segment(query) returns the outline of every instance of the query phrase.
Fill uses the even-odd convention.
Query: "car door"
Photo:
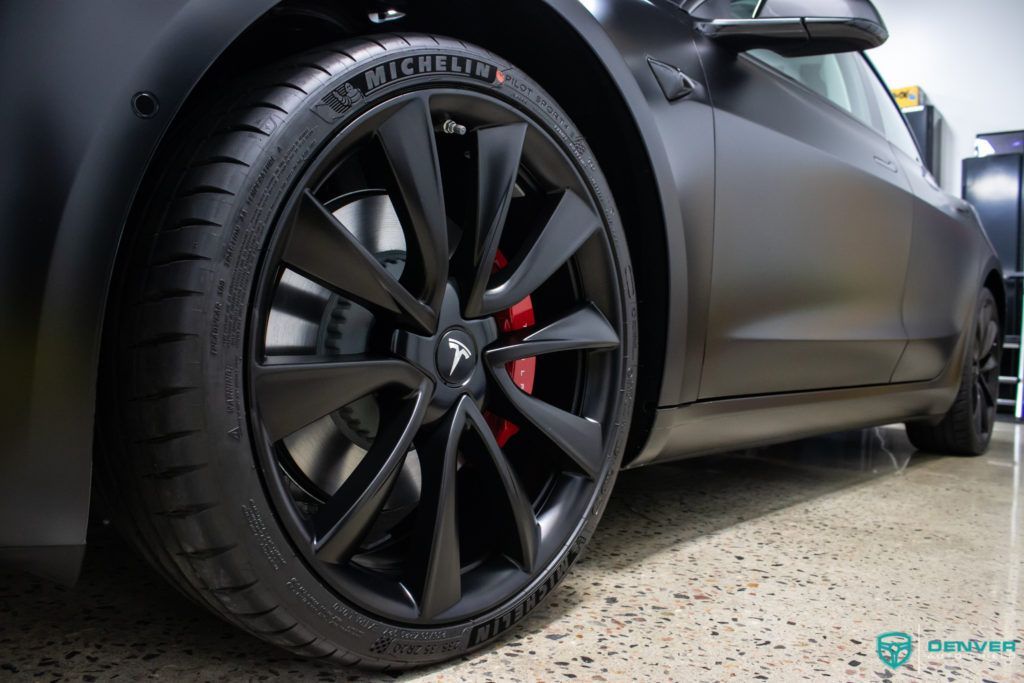
[[[699,395],[702,399],[888,383],[907,342],[902,320],[902,296],[910,249],[913,206],[912,190],[886,139],[877,131],[858,53],[788,58],[764,50],[737,55],[705,39],[700,45],[715,111],[716,169],[716,213],[707,341]]]
[[[860,59],[872,106],[876,109],[880,127],[889,141],[895,157],[914,191],[913,237],[903,303],[903,319],[909,342],[893,377],[894,383],[934,379],[944,370],[954,352],[962,330],[976,300],[978,283],[977,263],[985,257],[967,258],[968,254],[978,248],[973,213],[967,203],[943,191],[924,164],[916,142],[888,89],[867,59]]]

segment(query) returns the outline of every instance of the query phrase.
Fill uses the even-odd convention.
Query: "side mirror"
[[[717,43],[737,52],[755,49],[769,49],[785,56],[804,56],[867,50],[882,45],[888,38],[888,32],[880,15],[870,0],[762,0],[754,18],[698,20],[697,27],[700,32]]]

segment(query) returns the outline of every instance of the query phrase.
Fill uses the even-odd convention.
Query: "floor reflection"
[[[777,679],[874,676],[885,673],[872,650],[874,634],[888,628],[921,628],[923,636],[1018,637],[1021,620],[1021,432],[1017,427],[1000,424],[990,453],[978,459],[916,455],[901,426],[857,431],[623,472],[584,559],[553,598],[497,645],[456,663],[403,675],[401,679],[516,680],[596,679],[716,680],[726,677]],[[322,680],[335,676],[326,664],[298,661],[242,634],[185,600],[162,582],[107,527],[95,526],[80,585],[71,591],[21,574],[0,574],[0,679],[65,678],[162,678]],[[941,673],[944,678],[1011,680],[1022,671],[1012,660],[955,662],[921,658],[900,672],[913,677]],[[345,679],[362,678],[363,674],[344,672]]]
[[[902,471],[909,465],[916,451],[907,438],[903,427],[892,427],[881,427],[857,431],[845,432],[757,449],[751,449],[745,452],[747,456],[760,458],[790,465],[854,471],[875,474],[882,474]]]

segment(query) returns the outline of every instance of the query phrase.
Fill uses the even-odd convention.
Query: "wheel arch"
[[[177,110],[205,72],[235,39],[274,4],[275,0],[227,0],[217,3],[195,0],[142,4],[121,0],[103,4],[69,3],[58,11],[31,0],[16,0],[0,14],[0,78],[10,89],[0,106],[0,143],[7,153],[7,168],[19,168],[18,176],[4,174],[0,219],[7,228],[0,236],[0,306],[13,331],[0,363],[12,409],[1,429],[9,445],[0,459],[0,559],[67,582],[76,578],[84,545],[91,499],[94,420],[99,357],[107,297],[119,243],[140,182]],[[154,94],[158,107],[147,111],[133,107],[137,92]],[[32,134],[26,136],[25,123],[31,122]]]
[[[34,70],[11,84],[25,83],[25,90],[2,114],[45,113],[43,123],[65,147],[53,146],[41,161],[26,161],[32,151],[24,144],[10,146],[26,158],[25,195],[0,206],[5,216],[37,215],[48,231],[32,238],[32,253],[3,280],[4,293],[15,291],[16,275],[32,264],[40,274],[35,301],[20,304],[12,318],[28,340],[7,359],[15,393],[25,400],[11,431],[13,447],[0,463],[0,556],[68,581],[76,576],[89,514],[100,352],[111,287],[125,234],[174,139],[174,128],[205,95],[244,66],[281,57],[291,45],[306,47],[301,31],[321,32],[326,40],[373,28],[365,19],[371,0],[357,8],[328,0],[228,0],[215,4],[199,0],[183,0],[135,9],[131,34],[102,52],[94,47],[131,9],[114,2],[104,13],[76,7],[48,26],[43,7],[27,11],[0,31],[11,51],[29,50],[22,35],[62,45],[48,78]],[[667,225],[681,223],[677,205],[667,201],[672,186],[667,157],[636,80],[596,20],[574,0],[530,0],[497,9],[473,3],[389,2],[409,11],[409,21],[478,43],[523,66],[568,109],[602,160],[623,218],[633,259],[645,265],[635,271],[640,302],[642,362],[638,380],[638,411],[630,438],[631,454],[640,451],[652,423],[662,383],[668,322],[669,255],[665,246]],[[559,55],[580,72],[545,70],[530,18],[540,15],[551,21],[541,28],[559,47]],[[91,102],[86,111],[40,107],[51,92],[63,92],[70,82]],[[160,106],[154,117],[140,116],[131,106],[134,92],[153,92]],[[290,38],[269,51],[255,39],[265,31]],[[259,21],[283,7],[296,22]],[[54,177],[48,197],[28,190]],[[473,7],[485,12],[485,24],[472,26]],[[45,473],[60,470],[64,476],[46,485]],[[581,73],[602,85],[584,87]],[[52,429],[54,414],[62,418],[62,429]],[[66,44],[73,29],[79,43]],[[46,547],[45,556],[27,550]]]
[[[329,0],[287,0],[258,18],[226,47],[192,88],[174,119],[179,124],[227,78],[261,63],[268,63],[322,42],[373,32],[411,29],[451,36],[489,49],[523,69],[547,90],[579,127],[595,153],[610,184],[624,227],[633,261],[639,306],[640,350],[636,407],[624,464],[641,451],[652,428],[662,386],[669,321],[668,291],[671,286],[666,225],[682,218],[665,214],[679,204],[665,200],[673,185],[665,153],[639,87],[626,64],[597,21],[575,0],[528,0],[499,8],[487,3],[427,0],[404,0],[379,4],[399,7],[408,14],[403,20],[381,25],[368,24],[366,15]],[[141,197],[146,197],[145,184],[154,182],[163,157],[175,148],[173,124],[149,165]],[[554,56],[536,48],[537,44],[558,46],[559,69],[550,68]],[[294,21],[281,23],[282,11]],[[283,44],[273,38],[290,34]],[[265,47],[269,43],[278,46],[270,52]]]
[[[1005,283],[1002,273],[997,264],[989,263],[986,267],[986,274],[984,279],[983,286],[991,290],[996,300],[1000,317],[1000,321],[1005,333],[1005,325],[1008,318],[1009,311],[1006,310],[1006,300]]]

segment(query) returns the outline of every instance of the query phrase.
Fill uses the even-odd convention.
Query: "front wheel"
[[[625,241],[606,181],[576,128],[531,79],[486,51],[437,37],[395,37],[327,46],[249,80],[207,113],[208,125],[185,133],[179,157],[130,250],[107,371],[113,394],[105,432],[113,435],[108,464],[134,540],[153,563],[188,595],[249,632],[300,654],[377,667],[400,667],[443,660],[484,645],[524,617],[560,582],[596,527],[622,456],[634,396],[636,312]]]
[[[1000,364],[1003,339],[997,302],[992,292],[984,287],[979,295],[974,322],[972,327],[959,390],[951,408],[938,424],[912,422],[906,425],[908,437],[913,445],[920,450],[932,453],[975,456],[985,452],[991,440],[997,408]]]

